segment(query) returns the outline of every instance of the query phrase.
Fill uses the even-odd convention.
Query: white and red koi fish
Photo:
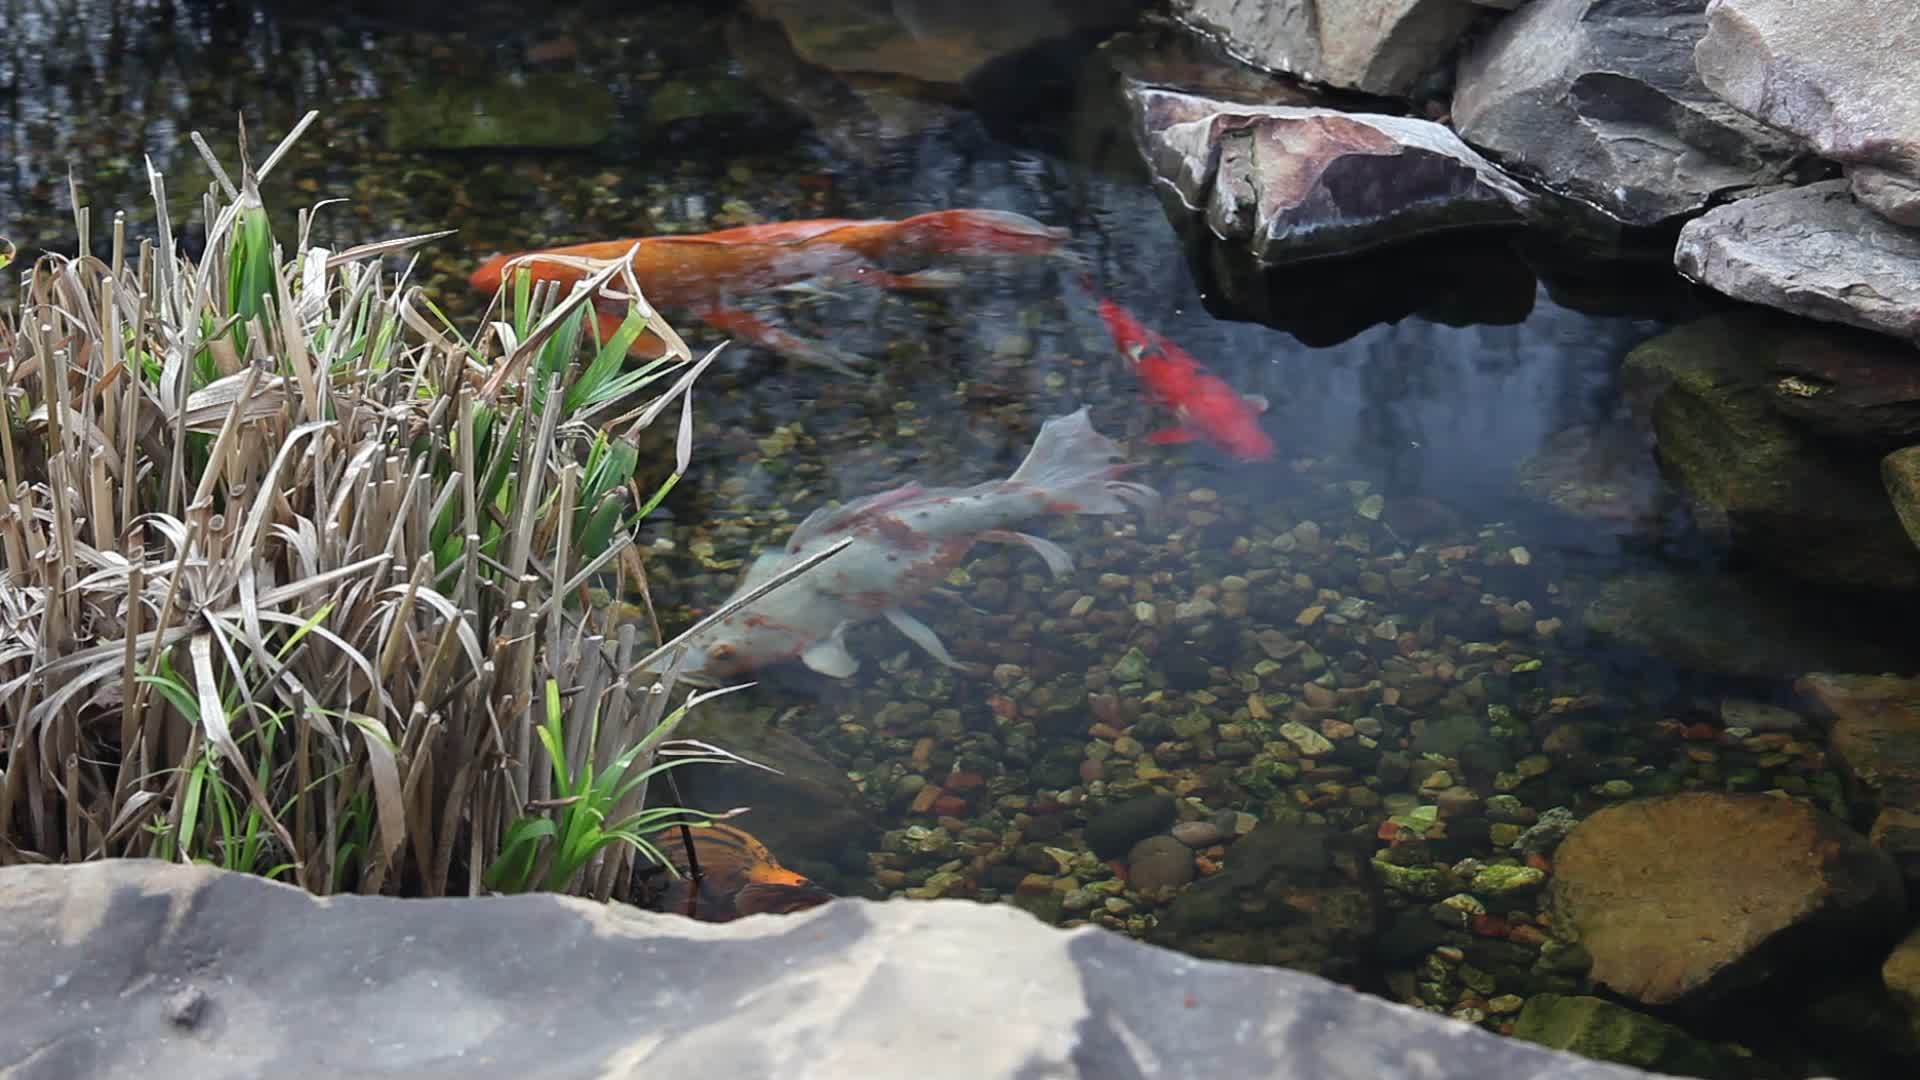
[[[847,627],[881,616],[944,665],[959,666],[933,631],[902,606],[940,582],[979,540],[1023,543],[1040,555],[1056,576],[1072,570],[1071,556],[1050,540],[1007,530],[1021,521],[1053,514],[1115,514],[1156,501],[1153,489],[1117,478],[1132,466],[1114,463],[1119,447],[1093,428],[1084,409],[1046,421],[1026,459],[1007,479],[961,488],[925,488],[912,484],[862,498],[835,509],[818,509],[800,524],[781,551],[765,553],[742,574],[736,597],[764,583],[788,566],[850,536],[853,542],[826,562],[690,638],[681,674],[693,682],[726,680],[756,668],[794,658],[819,673],[845,679],[859,668],[843,641]]]

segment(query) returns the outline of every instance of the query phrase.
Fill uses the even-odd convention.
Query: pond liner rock
[[[1695,49],[1696,67],[1703,81],[1717,96],[1757,119],[1807,140],[1821,156],[1844,164],[1855,197],[1893,223],[1920,228],[1920,80],[1914,78],[1920,50],[1920,6],[1909,0],[1720,0],[1707,8],[1707,30]]]
[[[1842,323],[1920,343],[1920,230],[1897,226],[1857,202],[1843,179],[1758,195],[1713,210],[1682,227],[1674,254],[1675,267],[1685,276],[1730,297],[1819,320]]]
[[[1453,103],[1453,122],[1463,139],[1496,160],[1539,178],[1545,185],[1627,226],[1654,226],[1702,209],[1727,193],[1780,181],[1801,155],[1797,142],[1752,120],[1712,95],[1694,70],[1693,45],[1705,33],[1704,0],[1622,4],[1597,0],[1535,0],[1504,20],[1462,58]]]
[[[1274,1080],[1363,1080],[1410,1075],[1432,1080],[1626,1080],[1651,1075],[1530,1045],[1348,990],[1305,974],[1196,960],[1090,928],[1061,933],[1012,908],[953,901],[877,903],[845,899],[796,917],[755,917],[720,926],[553,896],[428,901],[350,896],[322,899],[250,876],[143,860],[0,870],[0,943],[9,969],[0,986],[0,1068],[16,1076],[210,1080],[220,1077],[572,1078],[683,1075],[974,1078],[1264,1077]]]

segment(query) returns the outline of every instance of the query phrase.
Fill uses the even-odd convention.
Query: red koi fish
[[[1275,445],[1259,424],[1259,413],[1265,409],[1265,401],[1243,396],[1177,345],[1140,322],[1131,312],[1108,298],[1098,296],[1098,310],[1105,327],[1153,398],[1174,412],[1179,422],[1175,427],[1149,434],[1147,442],[1160,445],[1206,440],[1245,462],[1270,460],[1275,454]]]
[[[864,358],[795,336],[730,305],[732,299],[820,278],[902,289],[951,287],[960,281],[952,272],[888,273],[878,266],[881,261],[929,260],[937,257],[1051,256],[1060,254],[1069,233],[1016,213],[973,209],[930,212],[901,220],[822,219],[754,225],[689,236],[661,236],[583,244],[491,257],[469,276],[470,286],[487,293],[498,291],[510,267],[527,266],[535,282],[554,281],[564,286],[587,277],[599,266],[632,253],[632,268],[648,300],[656,305],[686,308],[717,329],[790,358],[848,372]],[[625,306],[601,302],[596,311],[604,340],[625,316]],[[629,352],[639,356],[658,355],[660,343],[645,334]]]

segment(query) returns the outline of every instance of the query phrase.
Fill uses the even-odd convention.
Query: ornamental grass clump
[[[689,465],[692,386],[703,368],[616,262],[567,294],[513,280],[470,340],[413,287],[407,253],[444,232],[331,251],[310,241],[314,211],[302,211],[291,246],[275,233],[259,189],[311,115],[256,168],[242,160],[236,181],[194,134],[215,180],[203,201],[206,253],[197,265],[177,255],[162,177],[150,170],[157,236],[134,245],[116,217],[108,259],[91,256],[88,212],[76,208],[80,254],[21,265],[18,310],[0,314],[0,864],[132,856],[204,861],[314,890],[436,895],[536,888],[621,896],[650,831],[706,815],[649,805],[649,782],[680,761],[739,761],[719,747],[669,738],[695,697],[674,701],[678,649],[630,622],[609,626],[587,588],[645,589],[632,530]],[[597,343],[588,297],[601,288],[629,305],[624,324]],[[671,450],[643,455],[641,433],[677,404],[679,428]],[[664,342],[664,356],[634,368],[623,362],[628,345],[644,331]]]

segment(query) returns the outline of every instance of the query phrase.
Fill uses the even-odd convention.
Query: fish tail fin
[[[1028,456],[1006,483],[1038,489],[1063,512],[1094,514],[1122,514],[1132,507],[1149,508],[1158,502],[1158,493],[1146,485],[1118,479],[1133,467],[1113,460],[1121,456],[1118,445],[1092,427],[1086,407],[1073,413],[1045,421]]]

